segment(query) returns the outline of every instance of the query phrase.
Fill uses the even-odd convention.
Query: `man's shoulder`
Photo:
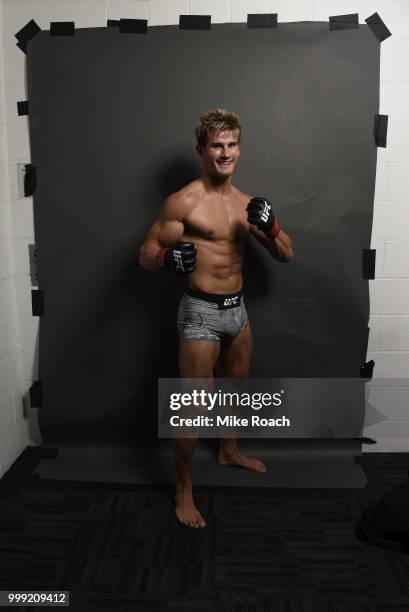
[[[195,205],[200,197],[203,195],[203,189],[201,184],[197,181],[193,181],[186,185],[179,190],[169,195],[166,201],[174,206],[191,207]]]
[[[180,218],[186,217],[196,204],[201,195],[201,187],[197,180],[192,182],[183,187],[179,190],[169,195],[164,202],[163,209],[166,214]]]
[[[246,204],[250,201],[253,196],[247,194],[243,192],[236,187],[234,187],[234,194],[238,201],[242,204]]]

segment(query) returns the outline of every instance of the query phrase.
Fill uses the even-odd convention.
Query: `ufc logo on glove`
[[[176,271],[180,271],[182,272],[184,271],[184,267],[182,257],[182,253],[179,251],[174,251],[174,255],[175,269]]]
[[[272,208],[270,203],[266,201],[264,203],[264,209],[261,216],[262,221],[266,222],[266,224],[269,220],[269,218],[270,212]]]

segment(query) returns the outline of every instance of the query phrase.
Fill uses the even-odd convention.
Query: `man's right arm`
[[[183,215],[184,213],[183,208],[175,195],[172,195],[167,198],[162,206],[159,216],[147,233],[145,240],[139,251],[139,262],[141,266],[150,271],[157,271],[164,268],[163,256],[164,250],[178,242],[184,233]]]

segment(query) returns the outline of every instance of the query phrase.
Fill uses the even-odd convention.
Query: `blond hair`
[[[234,113],[223,109],[217,108],[208,111],[201,116],[195,127],[195,133],[198,146],[205,146],[208,138],[209,132],[214,130],[215,131],[229,130],[235,133],[235,135],[239,142],[242,132],[242,128],[239,122],[239,117]]]

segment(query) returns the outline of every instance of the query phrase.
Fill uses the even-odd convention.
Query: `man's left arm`
[[[265,247],[274,258],[281,262],[290,262],[293,258],[294,253],[291,239],[281,228],[277,217],[274,216],[271,204],[267,199],[255,197],[251,199],[247,206],[247,210],[249,227],[249,231],[257,240],[261,244]]]
[[[250,224],[249,232],[257,239],[257,241],[265,247],[274,258],[281,262],[288,262],[292,261],[294,253],[291,238],[281,229],[275,238],[269,236],[255,226]]]

